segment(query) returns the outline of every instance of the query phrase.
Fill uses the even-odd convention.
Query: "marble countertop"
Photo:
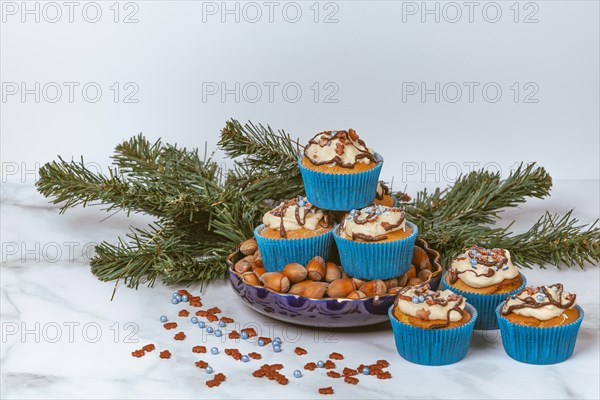
[[[100,282],[90,272],[87,261],[93,250],[93,244],[105,239],[112,240],[126,231],[129,224],[141,224],[151,221],[143,216],[124,217],[121,213],[102,221],[107,215],[99,209],[74,209],[62,215],[28,184],[7,184],[2,186],[1,351],[1,398],[8,398],[292,398],[315,398],[319,387],[334,386],[334,398],[578,398],[599,398],[599,291],[600,269],[596,267],[524,270],[530,284],[563,282],[567,289],[578,293],[578,302],[586,311],[573,356],[564,363],[547,366],[526,365],[512,360],[504,353],[498,331],[476,332],[468,355],[464,360],[451,366],[429,367],[414,365],[400,358],[396,352],[389,323],[367,328],[340,330],[313,330],[272,320],[246,307],[225,282],[213,283],[202,289],[197,285],[186,288],[194,294],[201,294],[205,306],[219,306],[225,315],[236,319],[237,328],[253,325],[261,334],[281,337],[284,342],[281,354],[245,341],[235,345],[243,352],[258,351],[263,354],[263,360],[240,363],[224,355],[200,355],[190,352],[193,345],[233,347],[214,337],[202,337],[202,331],[176,314],[183,306],[170,304],[171,293],[178,288],[158,284],[153,288],[141,287],[137,291],[120,286],[111,302],[114,284]],[[599,182],[556,182],[551,199],[530,202],[506,213],[506,219],[518,218],[517,230],[532,223],[546,208],[557,213],[576,206],[576,217],[589,223],[599,216]],[[300,379],[293,378],[291,373],[309,361],[324,360],[333,350],[347,357],[337,365],[351,367],[385,358],[390,361],[391,380],[379,380],[366,376],[355,386],[327,377],[324,370],[308,372]],[[262,363],[282,363],[290,381],[286,386],[250,376]],[[227,375],[227,381],[217,388],[210,389],[205,385],[208,375],[193,365],[200,358],[208,361],[214,369]],[[170,360],[161,360],[156,351],[141,358],[132,357],[131,352],[148,343],[155,343],[157,350],[168,349],[174,354]],[[173,341],[174,331],[165,331],[158,318],[162,313],[178,323],[187,336],[185,341]],[[305,347],[309,354],[299,358],[292,350],[297,346]]]

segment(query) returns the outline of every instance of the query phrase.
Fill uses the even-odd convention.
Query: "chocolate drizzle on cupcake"
[[[327,131],[319,133],[312,138],[304,149],[304,155],[313,165],[323,165],[330,164],[333,166],[339,166],[343,168],[353,168],[359,162],[368,163],[373,162],[377,162],[374,153],[371,149],[367,148],[364,142],[352,128],[347,131]]]
[[[474,245],[467,249],[465,253],[453,260],[447,274],[449,284],[455,284],[459,278],[468,285],[476,288],[485,287],[500,283],[506,279],[511,279],[517,276],[518,272],[516,268],[512,263],[510,259],[510,254],[507,250],[498,248],[488,249]]]
[[[576,299],[576,294],[565,292],[562,284],[557,283],[552,285],[536,287],[529,286],[507,299],[501,311],[501,315],[507,315],[511,313],[533,317],[542,320],[547,320],[560,315],[563,311],[571,308],[575,305]]]
[[[451,322],[460,321],[465,315],[465,298],[448,290],[442,291],[430,291],[428,285],[416,286],[412,286],[406,287],[399,291],[398,295],[395,300],[395,306],[401,312],[426,321],[433,320],[440,320],[445,322],[431,325],[429,329],[440,329],[448,327]]]
[[[389,237],[385,233],[396,231],[401,229],[405,229],[405,212],[398,208],[376,205],[357,210],[351,210],[340,226],[340,232],[344,232],[354,240],[358,239],[369,242],[375,242],[385,240]]]
[[[320,227],[325,228],[329,227],[329,218],[328,213],[321,210],[309,203],[305,197],[298,196],[297,198],[280,203],[280,205],[265,214],[263,218],[263,223],[268,227],[279,229],[280,237],[287,238],[287,230],[299,229],[304,227],[311,230],[315,230]],[[293,214],[289,213],[293,208]]]
[[[391,195],[391,192],[389,188],[385,183],[384,181],[379,181],[377,188],[376,195],[376,199],[379,200],[383,200],[385,196]]]

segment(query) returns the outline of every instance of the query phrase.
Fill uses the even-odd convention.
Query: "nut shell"
[[[313,281],[308,279],[303,281],[302,281],[292,285],[288,292],[289,294],[302,295],[303,295],[304,290],[309,284],[313,283]]]
[[[335,280],[329,284],[327,291],[327,295],[332,298],[344,298],[348,296],[351,292],[355,290],[355,287],[351,278],[339,279]]]
[[[287,293],[290,288],[290,282],[288,278],[284,274],[280,272],[267,272],[262,275],[260,279],[264,286],[276,292],[283,293]]]
[[[418,272],[420,273],[417,274],[417,278],[423,280],[421,281],[426,282],[430,277],[432,273],[430,270],[424,269]]]
[[[388,289],[399,286],[398,283],[398,278],[392,278],[384,281],[385,284]]]
[[[405,274],[398,278],[398,286],[401,287],[407,286],[406,285],[408,281],[408,278],[407,274]]]
[[[330,283],[338,279],[342,278],[342,272],[341,268],[334,263],[332,262],[327,262],[326,264],[325,281]]]
[[[386,293],[388,289],[384,282],[381,280],[373,280],[368,282],[361,286],[359,290],[364,293],[368,297],[376,296],[378,295],[382,295]]]
[[[407,286],[415,286],[420,285],[424,282],[421,279],[417,278],[413,278],[409,279]]]
[[[255,286],[260,286],[260,280],[258,276],[253,272],[246,272],[242,274],[242,279],[248,284]]]
[[[302,281],[306,279],[308,271],[305,267],[300,264],[296,263],[289,263],[283,268],[282,272],[289,280],[291,284],[294,284]]]
[[[258,246],[256,240],[253,238],[245,241],[240,244],[240,249],[241,253],[247,256],[249,255],[253,255],[258,250]]]
[[[305,297],[316,299],[320,299],[324,297],[324,296],[327,291],[328,284],[324,282],[313,282],[306,286],[302,294]]]
[[[367,297],[363,292],[356,290],[348,294],[347,297],[349,299],[363,299]]]
[[[235,271],[241,274],[252,270],[253,268],[254,263],[250,261],[246,258],[242,258],[244,259],[239,260],[234,266]]]
[[[254,268],[253,271],[259,278],[265,273],[267,272],[266,269],[261,267],[262,268]]]
[[[326,266],[326,262],[321,256],[316,256],[310,260],[306,267],[308,274],[309,279],[316,281],[321,281],[325,278]]]

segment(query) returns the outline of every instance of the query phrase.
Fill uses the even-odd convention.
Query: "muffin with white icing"
[[[477,312],[472,306],[468,304],[465,298],[448,290],[440,291],[430,291],[427,285],[402,288],[398,294],[394,304],[388,311],[394,333],[397,350],[402,357],[412,362],[427,365],[442,365],[454,363],[464,358],[467,353],[474,325],[477,318]]]
[[[562,284],[559,283],[551,285],[537,287],[529,286],[514,295],[510,296],[504,303],[500,311],[501,315],[512,323],[529,326],[542,327],[548,327],[564,325],[576,321],[579,317],[579,313],[576,308],[576,295],[565,291]]]
[[[255,235],[264,267],[268,271],[281,271],[287,263],[299,263],[304,265],[313,257],[320,256],[327,260],[333,243],[332,232],[334,224],[329,216],[329,212],[318,208],[313,205],[303,196],[283,202],[263,215],[263,223],[255,229]]]
[[[407,272],[410,267],[413,254],[414,245],[418,231],[417,226],[407,221],[404,211],[398,208],[375,205],[359,209],[351,210],[333,232],[342,264],[349,275],[362,279],[388,279],[399,276]]]
[[[319,133],[312,138],[304,148],[303,155],[299,160],[299,164],[308,200],[319,207],[328,210],[344,211],[369,205],[375,199],[383,159],[373,149],[369,148],[353,129],[336,131],[327,131]]]
[[[479,312],[479,318],[474,329],[488,330],[498,329],[498,325],[495,310],[497,306],[509,296],[517,292],[525,286],[526,280],[512,262],[510,252],[505,249],[494,248],[490,249],[478,246],[471,246],[462,254],[452,260],[450,267],[442,280],[444,287],[466,297],[469,303],[473,305]]]
[[[507,298],[505,302],[498,306],[496,311],[505,350],[510,357],[522,362],[534,364],[550,364],[564,361],[572,355],[580,326],[584,316],[583,309],[576,304],[576,295],[565,291],[562,284],[557,284],[535,287],[531,286],[526,287]]]

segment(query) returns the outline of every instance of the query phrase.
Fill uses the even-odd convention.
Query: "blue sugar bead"
[[[160,321],[163,322],[163,323],[168,321],[167,317],[164,315],[163,314],[160,318]]]
[[[178,301],[177,298],[172,298],[171,300],[172,304],[176,305],[177,304],[179,303],[179,299]]]
[[[249,357],[246,355],[242,355],[241,360],[243,362],[249,362]]]
[[[209,326],[206,328],[206,332],[210,334],[214,332],[214,328],[213,328],[210,326]]]
[[[321,360],[320,359],[317,363],[317,367],[319,368],[323,368],[324,366],[324,362]]]
[[[411,301],[412,301],[413,304],[415,304],[419,302],[418,298],[415,296],[413,296]]]
[[[279,353],[277,352],[281,352],[281,346],[278,344],[274,345],[273,348],[274,352]]]
[[[190,301],[189,300],[188,296],[187,295],[183,295],[182,297],[181,295],[181,301],[186,302]]]
[[[205,370],[207,374],[212,374],[214,372],[212,367],[208,366]]]
[[[293,376],[296,378],[298,378],[302,377],[302,372],[300,370],[296,370],[293,372]]]
[[[258,345],[262,347],[262,346],[266,345],[265,344],[264,340],[260,339],[259,339],[257,343],[258,343]]]
[[[425,300],[424,296],[420,295],[418,298],[418,301],[422,303],[422,302],[426,301]]]
[[[194,324],[198,324],[198,318],[196,317],[192,317],[191,319],[191,323]]]
[[[211,350],[211,354],[215,355],[219,353],[219,349],[216,347],[212,347]]]
[[[222,331],[220,329],[216,329],[214,332],[215,336],[217,337],[221,337],[222,335]]]
[[[365,366],[362,370],[362,373],[365,375],[369,375],[370,373],[370,368],[366,367]]]
[[[204,329],[206,327],[206,323],[204,321],[200,321],[199,323],[198,321],[198,327],[202,329]]]
[[[225,322],[221,320],[220,322],[219,320],[219,327],[225,327],[226,325],[226,323]]]

